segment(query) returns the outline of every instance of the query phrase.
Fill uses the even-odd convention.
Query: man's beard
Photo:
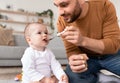
[[[82,10],[80,10],[80,12],[75,13],[75,12],[71,15],[71,19],[70,17],[69,20],[66,22],[71,23],[78,19],[81,14]]]
[[[82,10],[79,4],[78,3],[77,1],[74,11],[72,11],[74,12],[68,15],[70,15],[70,19],[69,17],[67,21],[66,19],[66,22],[71,23],[78,19],[80,16],[82,12]]]

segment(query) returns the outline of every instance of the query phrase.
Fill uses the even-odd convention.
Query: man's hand
[[[86,54],[81,54],[77,55],[73,55],[69,57],[69,64],[72,71],[78,73],[79,72],[83,72],[87,70],[87,62],[88,58]]]
[[[83,32],[78,28],[74,26],[67,26],[65,29],[64,33],[61,34],[62,37],[69,42],[77,46],[80,46],[88,49],[97,53],[98,53],[102,54],[105,48],[105,46],[103,40],[101,40],[90,38],[86,36],[82,36],[85,35],[81,33]]]
[[[79,29],[73,26],[67,26],[65,29],[64,33],[60,35],[67,40],[67,41],[72,43],[78,46],[81,46],[82,42],[84,38],[81,33]]]

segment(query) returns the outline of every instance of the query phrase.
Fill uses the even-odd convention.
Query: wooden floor
[[[20,83],[15,81],[14,81],[14,79],[16,75],[21,73],[22,72],[21,67],[0,67],[0,83]],[[119,78],[111,77],[111,76],[105,76],[106,75],[100,74],[100,83],[120,83],[120,79]],[[65,69],[66,66],[63,66],[63,69]],[[6,81],[6,82],[3,81]],[[8,81],[9,80],[9,81]],[[11,82],[10,82],[11,81]],[[111,81],[112,81],[112,82]],[[114,82],[113,82],[114,81]]]
[[[10,79],[14,79],[16,75],[21,73],[22,72],[21,68],[23,67],[0,67],[0,81],[2,79],[3,80]],[[63,68],[64,70],[66,66],[62,66]]]
[[[17,74],[21,73],[22,69],[21,71],[21,67],[0,67],[0,80],[13,79],[14,79]]]

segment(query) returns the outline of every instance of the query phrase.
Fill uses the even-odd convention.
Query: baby
[[[27,25],[24,32],[26,40],[29,45],[28,49],[27,47],[26,49],[22,58],[21,58],[23,75],[22,79],[22,83],[68,83],[68,78],[64,71],[63,70],[60,64],[56,59],[54,55],[51,50],[46,47],[48,45],[49,41],[49,36],[47,28],[44,24],[39,24],[41,23],[33,22],[35,23],[31,23]],[[56,80],[55,78],[57,78],[57,82]],[[54,75],[55,77],[51,76]]]

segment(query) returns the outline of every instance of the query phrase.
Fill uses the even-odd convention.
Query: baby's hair
[[[25,28],[24,30],[24,34],[25,38],[30,36],[30,27],[32,24],[36,24],[45,25],[39,22],[31,22],[33,23],[28,23]]]

